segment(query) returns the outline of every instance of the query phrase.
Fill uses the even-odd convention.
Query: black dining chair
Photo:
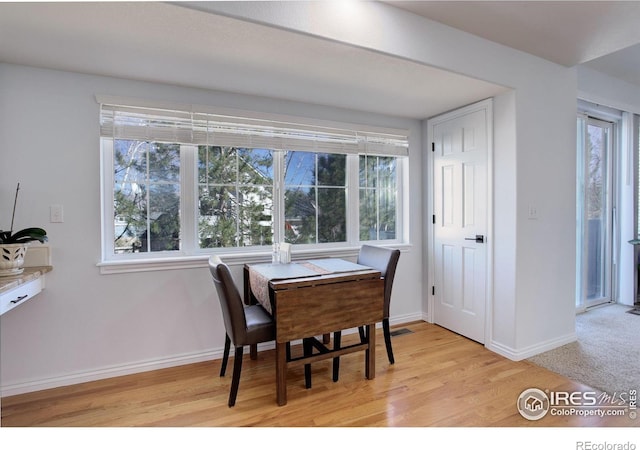
[[[383,321],[382,322],[384,338],[388,358],[390,365],[395,363],[392,347],[389,322],[391,294],[397,265],[399,260],[400,254],[400,250],[368,245],[362,245],[357,258],[357,263],[366,266],[379,270],[384,281]],[[333,359],[333,380],[337,382],[339,371],[339,357]],[[334,332],[334,346],[340,346],[341,336],[341,330]],[[366,342],[364,326],[359,326],[359,333],[361,342]]]
[[[219,298],[226,330],[224,351],[220,373],[221,377],[225,375],[231,342],[234,346],[234,364],[232,381],[228,404],[230,408],[235,405],[239,385],[243,356],[243,347],[275,340],[275,324],[272,318],[261,305],[244,305],[239,292],[232,278],[228,267],[219,257],[214,255],[209,258],[209,267]]]

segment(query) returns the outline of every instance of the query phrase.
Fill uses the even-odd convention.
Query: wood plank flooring
[[[639,421],[625,417],[546,416],[538,421],[529,421],[521,416],[516,407],[517,397],[526,389],[534,387],[552,391],[585,391],[587,387],[525,361],[513,362],[487,350],[483,346],[432,324],[417,322],[395,327],[412,331],[392,337],[396,364],[389,366],[380,329],[378,330],[376,376],[375,380],[366,380],[364,374],[364,357],[361,353],[341,357],[340,381],[332,382],[330,360],[313,364],[313,387],[305,390],[303,368],[289,369],[288,374],[288,404],[279,408],[276,403],[275,382],[275,351],[260,352],[256,361],[245,358],[236,406],[228,409],[227,402],[231,378],[231,365],[225,378],[219,377],[220,360],[194,364],[2,398],[1,405],[1,427],[632,427],[640,425]],[[356,339],[355,335],[343,336],[344,344]]]

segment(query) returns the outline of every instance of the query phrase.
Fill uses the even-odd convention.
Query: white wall
[[[246,96],[0,64],[0,147],[4,163],[0,167],[0,211],[11,211],[16,182],[22,183],[15,227],[42,226],[48,231],[53,257],[53,271],[46,276],[46,288],[38,297],[0,317],[0,379],[3,395],[176,364],[220,357],[224,341],[224,330],[217,299],[205,263],[201,268],[100,276],[96,263],[100,260],[100,210],[99,107],[94,98],[95,94],[107,94],[298,115],[328,120],[410,129],[410,185],[412,192],[420,192],[421,141],[419,122],[342,110]],[[410,245],[404,249],[400,260],[391,312],[393,321],[419,320],[422,316],[421,296],[414,294],[422,291],[421,266],[422,226],[420,214],[410,216]],[[49,207],[52,203],[64,205],[64,223],[49,223]],[[411,198],[411,211],[421,211],[420,195]],[[234,267],[236,282],[241,283],[241,267]],[[8,214],[2,214],[2,227],[7,219]]]
[[[427,267],[423,264],[422,191],[421,135],[418,122],[267,99],[5,65],[0,65],[0,152],[11,155],[12,164],[0,166],[0,211],[8,211],[16,180],[22,182],[21,203],[17,226],[46,224],[53,249],[54,272],[47,276],[47,288],[38,298],[1,317],[0,380],[4,393],[38,388],[216,356],[222,345],[222,322],[206,268],[123,275],[99,275],[96,266],[100,250],[98,107],[92,96],[97,93],[222,106],[396,127],[410,127],[411,247],[400,258],[391,316],[397,322],[419,317],[428,294]],[[202,5],[231,15],[382,52],[511,87],[513,91],[496,99],[494,126],[494,290],[489,296],[491,339],[487,347],[516,360],[574,339],[575,250],[575,71],[472,36],[377,2],[361,2],[360,23],[351,16],[348,28],[331,14],[334,2],[295,2],[284,5],[272,2],[210,2]],[[50,204],[64,204],[65,223],[47,224]],[[538,206],[539,220],[526,220],[529,203]],[[33,123],[49,123],[36,131]]]

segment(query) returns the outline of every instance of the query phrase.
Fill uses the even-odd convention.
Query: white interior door
[[[434,119],[429,127],[433,144],[432,151],[433,208],[432,269],[434,280],[433,291],[433,318],[435,323],[481,343],[485,342],[485,321],[487,276],[488,182],[488,110],[484,108],[479,110],[461,110],[460,115],[448,113],[445,119]]]

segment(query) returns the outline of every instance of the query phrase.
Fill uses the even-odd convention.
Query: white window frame
[[[408,146],[405,154],[389,154],[375,149],[376,141],[372,152],[365,149],[346,151],[347,195],[347,241],[337,243],[305,244],[295,245],[293,257],[349,256],[355,254],[362,243],[399,246],[407,243],[408,232],[406,218],[408,207]],[[101,138],[101,189],[102,239],[101,260],[98,265],[102,274],[203,267],[210,254],[224,255],[227,261],[241,263],[263,262],[270,259],[271,249],[264,246],[204,249],[198,247],[197,216],[198,183],[197,174],[197,144],[181,143],[181,194],[181,247],[178,251],[113,254],[114,235],[113,224],[114,161],[113,138]],[[398,156],[396,169],[397,191],[396,239],[391,240],[359,241],[359,158],[362,154]],[[248,117],[248,121],[258,120],[283,121],[302,127],[333,128],[367,136],[386,135],[408,139],[408,130],[391,129],[304,119],[260,114],[219,109],[215,114],[237,117]],[[282,241],[284,226],[284,214],[283,205],[284,193],[283,162],[285,149],[274,149],[274,242]],[[181,111],[188,111],[186,107],[178,105],[163,105],[104,96],[96,96],[99,104],[175,109]],[[210,108],[189,105],[189,109],[203,111],[207,114],[212,113]],[[315,153],[327,153],[327,148],[315,148]],[[248,145],[235,145],[239,147],[251,147]],[[152,142],[160,139],[147,139]],[[252,148],[261,148],[259,144]],[[329,150],[338,153],[343,151]]]

